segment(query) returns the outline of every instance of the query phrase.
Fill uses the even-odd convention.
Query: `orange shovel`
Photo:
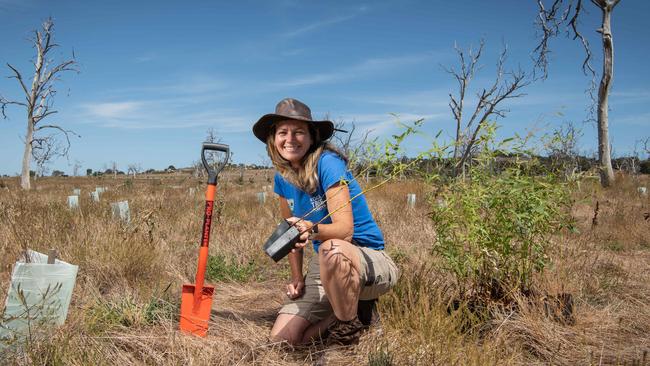
[[[197,272],[196,275],[195,284],[184,284],[182,290],[180,317],[180,330],[186,333],[190,333],[197,336],[204,337],[207,335],[209,321],[212,305],[212,301],[214,290],[214,286],[204,285],[204,277],[208,259],[208,249],[210,232],[218,174],[225,166],[230,154],[228,145],[213,143],[203,143],[201,152],[203,165],[208,173],[208,183],[206,191],[206,201]],[[206,151],[213,151],[225,153],[225,157],[213,170],[206,160]]]

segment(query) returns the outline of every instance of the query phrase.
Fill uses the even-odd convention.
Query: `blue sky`
[[[414,140],[409,147],[411,152],[426,148],[433,135],[443,129],[443,137],[452,135],[454,124],[448,107],[449,93],[456,93],[455,81],[440,67],[457,65],[453,46],[476,46],[482,37],[486,43],[482,69],[474,81],[473,91],[493,80],[495,59],[504,42],[509,48],[509,66],[530,69],[530,53],[535,45],[535,0],[469,1],[271,1],[192,2],[170,1],[78,1],[0,0],[0,30],[3,39],[0,50],[0,93],[9,98],[20,98],[19,88],[5,64],[10,62],[27,76],[33,51],[26,37],[49,15],[55,19],[56,56],[69,57],[74,49],[81,73],[67,73],[58,84],[55,106],[60,112],[48,120],[73,130],[82,138],[74,138],[68,159],[60,158],[49,167],[71,173],[73,164],[78,161],[83,169],[104,170],[114,161],[125,171],[128,164],[140,164],[144,169],[187,166],[199,158],[200,144],[209,128],[214,128],[223,142],[231,145],[235,162],[261,163],[266,149],[250,133],[251,125],[284,97],[294,97],[308,103],[317,119],[326,115],[338,121],[355,122],[358,130],[373,129],[372,135],[383,138],[398,130],[392,113],[398,114],[404,123],[424,117],[423,132],[430,135]],[[650,135],[650,74],[647,70],[650,2],[639,0],[623,0],[615,10],[613,20],[615,51],[615,74],[610,106],[610,133],[615,155],[630,153],[635,142]],[[592,154],[597,150],[595,125],[583,123],[590,100],[585,93],[589,81],[580,71],[582,52],[578,44],[565,39],[554,40],[549,79],[525,88],[526,96],[503,106],[511,109],[506,118],[498,120],[502,137],[534,127],[545,132],[566,121],[576,121],[585,133],[579,144],[583,153]],[[0,174],[15,174],[20,171],[25,127],[24,110],[9,107],[9,120],[0,120]],[[601,51],[595,30],[601,14],[589,3],[581,28],[594,47],[594,66],[600,71]]]

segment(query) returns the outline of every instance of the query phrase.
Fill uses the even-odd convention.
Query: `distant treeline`
[[[500,171],[513,164],[516,159],[537,159],[540,164],[540,168],[555,171],[561,170],[576,173],[588,172],[597,169],[597,158],[582,156],[519,156],[502,154],[496,157],[494,167],[495,171]],[[633,156],[616,158],[612,160],[613,169],[630,174],[650,174],[650,158],[643,160]],[[423,159],[418,163],[414,165],[411,171],[428,172],[438,171],[443,174],[453,171],[453,159],[439,159]],[[162,170],[148,169],[136,174],[156,174],[182,173],[193,174],[196,169],[192,167],[177,168],[171,165]],[[226,169],[233,170],[263,170],[273,168],[256,164],[228,164]],[[87,168],[85,176],[124,175],[128,174],[121,170],[114,171],[109,169],[95,171]],[[360,163],[352,168],[355,173],[367,172],[369,168]],[[67,177],[68,175],[58,169],[51,172],[52,177]],[[404,163],[410,163],[413,159],[404,156],[399,162]],[[38,176],[35,171],[29,171],[32,177]],[[370,167],[370,175],[374,175],[374,171]],[[9,178],[5,173],[2,177]],[[404,172],[409,176],[409,172]]]
[[[517,161],[525,161],[536,160],[537,164],[533,165],[531,174],[544,174],[550,172],[554,172],[567,175],[581,173],[598,172],[598,162],[596,158],[583,156],[550,156],[503,154],[499,154],[491,161],[490,169],[496,173],[504,170],[515,165]],[[432,159],[423,159],[412,165],[410,169],[404,171],[403,176],[416,176],[422,173],[434,173],[444,176],[453,176],[456,161],[450,158],[436,158]],[[613,169],[630,174],[650,174],[650,159],[641,160],[637,157],[621,157],[612,160]],[[353,168],[354,175],[363,174],[373,177],[378,172],[371,166],[366,166],[362,163],[358,163]],[[412,164],[414,159],[405,156],[398,162],[404,164]]]

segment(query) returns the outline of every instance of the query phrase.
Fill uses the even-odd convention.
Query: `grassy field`
[[[211,365],[255,364],[266,365],[305,364],[437,365],[536,364],[582,365],[650,365],[650,220],[643,215],[650,212],[650,199],[638,193],[637,186],[650,186],[650,178],[620,176],[616,188],[603,191],[595,181],[583,181],[575,192],[572,213],[577,223],[575,232],[558,232],[548,247],[552,265],[534,279],[540,293],[550,299],[563,292],[573,295],[573,322],[555,318],[543,298],[521,298],[514,310],[494,311],[488,321],[472,324],[469,330],[466,315],[448,310],[455,293],[453,278],[442,270],[441,259],[431,253],[436,231],[428,216],[430,204],[425,198],[432,188],[419,181],[392,182],[368,193],[369,205],[385,235],[389,251],[402,271],[398,288],[380,299],[381,328],[370,329],[355,348],[327,348],[318,344],[298,349],[268,341],[268,333],[283,299],[288,263],[273,264],[260,247],[280,219],[276,197],[269,191],[266,204],[258,203],[256,193],[269,183],[261,172],[248,172],[242,184],[237,184],[238,171],[221,180],[212,231],[208,276],[216,287],[209,337],[200,340],[177,331],[181,284],[194,282],[203,207],[204,180],[176,175],[152,179],[100,178],[43,178],[35,181],[31,192],[20,191],[16,180],[5,179],[0,194],[0,301],[4,301],[13,264],[25,247],[47,253],[48,248],[57,248],[61,259],[79,266],[78,278],[66,324],[58,329],[44,329],[23,347],[3,353],[3,364],[128,365],[132,364]],[[112,218],[110,203],[127,199],[132,212],[129,225]],[[79,210],[69,210],[66,199],[75,187],[81,189]],[[88,194],[98,186],[109,187],[99,203],[93,203]],[[406,193],[417,193],[416,208],[407,208]],[[598,201],[597,225],[592,223]]]

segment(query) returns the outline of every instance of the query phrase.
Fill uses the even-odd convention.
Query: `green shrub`
[[[128,327],[149,326],[163,323],[165,321],[170,321],[175,317],[178,312],[178,305],[171,302],[168,295],[163,294],[164,298],[153,295],[148,298],[144,303],[136,301],[132,296],[128,296],[117,299],[106,299],[99,296],[94,303],[85,310],[85,326],[87,330],[93,333],[102,333],[117,327]]]
[[[243,264],[239,263],[233,258],[228,258],[224,255],[219,254],[214,256],[209,256],[206,271],[206,279],[214,281],[224,281],[245,282],[249,280],[254,274],[256,266],[254,262],[251,262]]]
[[[432,250],[443,257],[447,268],[455,276],[461,298],[467,298],[502,301],[509,301],[515,293],[529,293],[532,289],[533,273],[542,271],[549,261],[546,251],[550,237],[570,221],[568,216],[569,192],[568,186],[551,174],[535,175],[530,172],[540,171],[537,162],[528,155],[524,158],[516,158],[504,171],[496,172],[492,169],[496,156],[504,148],[506,140],[497,148],[491,147],[492,137],[488,134],[479,144],[482,149],[468,171],[468,177],[455,179],[438,197],[445,204],[433,203],[431,217],[438,236]],[[520,154],[524,151],[519,147],[514,150]]]
[[[394,358],[391,352],[387,348],[386,344],[380,344],[378,348],[368,354],[368,366],[390,366],[394,365]]]
[[[128,297],[113,301],[101,298],[97,298],[95,303],[88,308],[85,314],[85,324],[88,330],[95,333],[101,333],[115,327],[121,326],[128,327],[139,325],[144,323],[143,318],[142,306],[136,303],[132,298]]]

